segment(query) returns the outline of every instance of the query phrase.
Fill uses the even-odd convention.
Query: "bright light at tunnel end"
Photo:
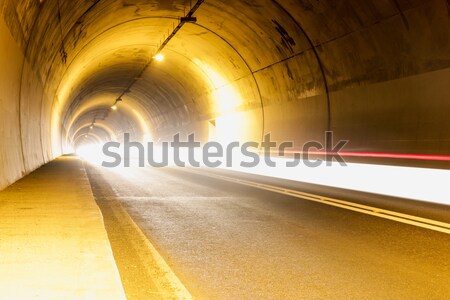
[[[84,160],[97,165],[101,165],[103,160],[105,159],[104,155],[102,153],[102,149],[103,145],[98,143],[96,144],[84,144],[80,146],[75,149],[75,154]]]
[[[346,163],[343,157],[348,156],[357,156],[357,152],[343,152],[340,156],[341,148],[335,148],[341,142],[335,143],[333,152],[320,151],[314,150],[309,151],[291,151],[284,149],[273,150],[270,134],[266,135],[263,143],[249,142],[241,144],[237,142],[228,143],[208,142],[201,146],[199,142],[195,141],[194,135],[189,135],[188,141],[182,141],[179,134],[175,135],[172,142],[164,142],[156,146],[152,141],[145,144],[130,141],[130,134],[124,134],[124,143],[110,142],[103,145],[97,144],[80,146],[75,153],[85,160],[109,168],[122,168],[151,166],[156,167],[174,166],[181,167],[196,167],[225,168],[237,171],[290,180],[347,189],[444,204],[450,204],[450,192],[446,187],[450,179],[450,174],[448,170],[370,164],[352,163]],[[444,156],[435,156],[427,157],[423,155],[427,159],[442,159],[450,162],[450,157]],[[328,149],[319,144],[310,144],[315,149]],[[324,155],[324,160],[316,157],[310,159],[309,154],[315,155],[320,154]],[[363,152],[361,156],[365,158],[368,154]],[[388,153],[383,153],[382,157],[388,157]],[[405,159],[412,156],[404,155]],[[398,158],[397,154],[391,158]]]

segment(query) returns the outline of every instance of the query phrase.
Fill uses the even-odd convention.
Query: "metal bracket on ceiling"
[[[197,22],[197,18],[195,17],[189,16],[185,16],[187,17],[182,17],[180,18],[180,22],[184,23],[189,22],[193,23]]]

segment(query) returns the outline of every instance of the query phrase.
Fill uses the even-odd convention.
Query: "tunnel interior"
[[[286,0],[233,1],[213,0],[197,1],[169,0],[90,0],[78,1],[48,0],[2,0],[0,4],[0,64],[3,70],[0,75],[0,189],[8,185],[56,157],[83,144],[119,140],[126,131],[136,140],[167,141],[176,133],[188,134],[194,132],[200,141],[259,141],[266,132],[278,141],[292,141],[299,147],[307,141],[324,139],[324,131],[333,130],[336,139],[350,140],[345,150],[450,155],[450,90],[450,44],[449,3],[444,0],[370,0],[366,1]],[[159,53],[159,48],[192,8],[197,21],[185,22]],[[110,109],[119,97],[116,110]],[[153,58],[158,54],[163,55],[163,60]]]

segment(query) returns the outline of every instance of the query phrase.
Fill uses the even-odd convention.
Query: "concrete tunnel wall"
[[[98,1],[2,0],[0,4],[0,66],[0,189],[6,186],[70,148],[94,119],[98,125],[87,140],[94,141],[115,138],[125,131],[131,131],[137,138],[147,135],[156,140],[167,139],[179,131],[187,133],[194,131],[204,140],[210,138],[212,120],[216,125],[216,138],[226,141],[231,139],[260,141],[263,132],[271,132],[275,140],[293,140],[299,148],[306,140],[323,140],[323,132],[329,128],[335,132],[335,137],[350,140],[347,150],[417,153],[450,154],[450,90],[450,44],[449,3],[444,0],[295,1],[291,0],[230,1],[206,0],[195,13],[197,24],[185,24],[164,50],[165,62],[152,64],[140,77],[135,78],[182,15],[189,9],[187,1],[102,0]],[[109,107],[134,78],[137,82],[124,96],[119,111],[111,112]],[[63,63],[60,53],[62,43],[68,60]]]

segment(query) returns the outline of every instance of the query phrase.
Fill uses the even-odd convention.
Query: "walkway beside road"
[[[93,197],[90,185],[81,161],[77,157],[63,156],[49,163],[0,192],[0,299],[126,299],[104,225],[102,215]]]

